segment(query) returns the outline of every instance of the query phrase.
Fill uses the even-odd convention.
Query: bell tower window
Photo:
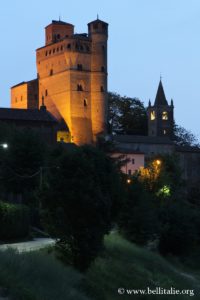
[[[162,120],[168,120],[168,114],[165,110],[163,113],[162,111]]]
[[[155,115],[155,111],[151,111],[150,116],[151,121],[155,120],[156,116]]]

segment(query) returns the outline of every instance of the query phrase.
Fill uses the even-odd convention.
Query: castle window
[[[83,69],[82,64],[78,64],[77,66],[77,70],[82,71]]]
[[[67,47],[69,49],[71,49],[71,44],[68,44]]]
[[[21,96],[21,102],[23,100],[23,96]]]
[[[45,96],[48,96],[48,90],[46,88],[45,92]]]
[[[77,84],[77,91],[83,91],[83,88],[81,84]]]
[[[132,159],[132,164],[135,164],[135,159]]]
[[[53,50],[53,53],[55,53],[55,47]]]
[[[51,55],[51,50],[49,50],[49,55]]]
[[[61,52],[63,50],[63,46],[61,46]]]
[[[51,69],[49,75],[52,76],[53,74],[53,69]]]
[[[101,92],[104,92],[104,87],[102,85],[100,88]]]
[[[101,68],[101,72],[105,72],[105,67],[103,65]]]
[[[75,47],[78,51],[79,47],[79,46],[76,42]]]
[[[165,110],[163,113],[162,111],[162,120],[168,120],[168,114]]]
[[[87,99],[84,99],[84,107],[87,107]]]
[[[59,52],[59,47],[57,47],[57,52]]]
[[[102,49],[102,51],[105,52],[105,46],[103,44]]]
[[[156,116],[155,115],[155,111],[151,111],[150,118],[152,121],[155,120]]]
[[[48,55],[48,51],[46,51],[45,54],[46,57]]]

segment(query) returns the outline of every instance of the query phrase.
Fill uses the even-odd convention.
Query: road
[[[48,238],[35,238],[34,240],[30,241],[22,242],[18,243],[4,244],[0,245],[0,250],[5,250],[9,248],[17,249],[20,253],[23,252],[25,252],[37,250],[41,249],[47,246],[53,245],[55,242],[55,240]]]

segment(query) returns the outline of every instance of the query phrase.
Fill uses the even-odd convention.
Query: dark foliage
[[[29,232],[29,211],[27,207],[22,205],[16,205],[8,203],[2,202],[0,202],[0,239],[2,240],[6,240],[18,238],[22,238],[28,236]]]
[[[49,169],[49,173],[46,184],[41,195],[43,208],[43,214],[46,226],[49,232],[58,238],[58,243],[65,255],[73,265],[82,270],[88,267],[90,263],[96,256],[102,248],[104,234],[108,233],[111,228],[112,222],[114,219],[120,197],[120,179],[110,158],[106,157],[104,153],[99,151],[92,147],[86,146],[81,148],[77,148],[70,151],[65,151],[56,162],[58,167],[54,169]]]
[[[142,102],[138,98],[123,97],[118,94],[109,92],[108,94],[109,116],[109,121],[110,133],[132,134],[139,135],[147,135],[147,115],[146,110]]]

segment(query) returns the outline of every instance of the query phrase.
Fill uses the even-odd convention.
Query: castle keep
[[[11,88],[11,108],[37,109],[41,106],[45,105],[47,109],[59,122],[59,126],[57,132],[57,141],[73,142],[79,145],[89,143],[95,142],[98,135],[106,133],[107,113],[107,50],[108,24],[98,19],[88,24],[88,33],[78,34],[74,34],[74,25],[60,21],[54,21],[45,28],[45,46],[36,50],[37,78],[27,82],[23,82]]]

